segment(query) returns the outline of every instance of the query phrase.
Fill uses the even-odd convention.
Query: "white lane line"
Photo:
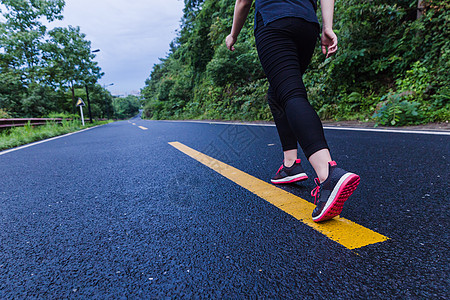
[[[333,130],[338,130],[359,131],[377,132],[392,133],[400,133],[419,134],[440,135],[450,135],[450,131],[429,131],[409,130],[405,130],[397,129],[399,130],[390,129],[386,129],[366,128],[357,128],[337,127],[326,127],[325,125],[324,129]]]
[[[71,135],[83,132],[104,125],[99,125],[97,126],[91,127],[89,128],[74,132],[59,136],[47,139],[29,144],[11,149],[0,152],[0,156],[9,153],[23,149],[37,145],[51,141],[62,138],[67,137]]]
[[[329,130],[336,130],[359,131],[373,132],[390,133],[399,133],[418,134],[441,135],[450,135],[450,131],[446,131],[412,130],[392,129],[370,128],[360,128],[344,127],[324,126],[324,129]],[[208,124],[229,125],[252,126],[275,127],[275,124],[264,124],[246,123],[238,122],[240,123],[229,122],[213,121],[179,120],[164,120],[164,122],[180,122],[195,123]]]
[[[275,127],[275,124],[258,124],[254,123],[232,122],[210,121],[206,121],[188,120],[162,120],[160,121],[169,122],[179,122],[194,123],[209,124],[216,125],[214,124],[221,125],[231,125],[258,126],[271,127]]]

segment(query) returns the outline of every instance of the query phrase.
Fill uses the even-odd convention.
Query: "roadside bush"
[[[42,117],[47,118],[54,118],[71,119],[76,120],[81,118],[80,115],[76,114],[72,114],[63,112],[52,112]]]
[[[8,112],[0,108],[0,119],[4,119],[11,118],[11,117],[8,113]]]
[[[58,124],[54,122],[49,122],[45,125],[33,127],[29,124],[23,127],[16,127],[0,132],[0,151],[48,138],[80,130],[86,128],[109,123],[109,121],[94,122],[93,124],[87,122],[84,128],[79,119],[73,120],[63,120],[61,124]]]
[[[377,125],[399,126],[420,124],[425,117],[421,111],[419,110],[420,104],[419,102],[403,100],[409,96],[406,94],[397,94],[393,93],[388,95],[381,98],[382,101],[380,106],[376,113],[373,116],[375,120]]]
[[[417,1],[401,0],[395,2],[383,0],[364,1],[354,0],[336,0],[335,29],[339,39],[339,50],[335,56],[325,59],[318,44],[313,55],[309,70],[304,74],[304,82],[308,92],[308,99],[322,119],[374,121],[381,125],[395,126],[449,120],[450,55],[450,31],[446,30],[450,19],[450,2],[446,0],[423,0],[424,15],[417,19]],[[237,41],[234,53],[227,50],[224,44],[225,37],[229,34],[232,23],[234,0],[186,1],[180,34],[171,44],[171,53],[153,68],[142,94],[146,102],[145,115],[154,118],[183,118],[265,120],[271,119],[265,96],[268,86],[257,55],[253,33],[253,7]]]

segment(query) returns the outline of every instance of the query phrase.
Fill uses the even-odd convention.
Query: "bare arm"
[[[226,45],[229,50],[234,51],[235,49],[233,46],[236,42],[239,34],[245,22],[252,4],[252,0],[237,0],[235,5],[233,23],[232,27],[231,32],[226,38]]]
[[[323,25],[321,40],[323,54],[325,54],[327,58],[334,54],[337,50],[337,43],[338,43],[336,34],[334,33],[332,28],[333,26],[334,2],[334,0],[321,0],[321,6]]]

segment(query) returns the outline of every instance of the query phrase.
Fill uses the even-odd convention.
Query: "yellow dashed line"
[[[141,126],[137,126],[141,129],[144,130],[148,130],[148,128]]]
[[[132,123],[133,126],[137,125],[135,124],[137,123]]]
[[[349,249],[357,249],[368,245],[385,241],[389,238],[344,218],[338,217],[322,223],[317,223],[312,220],[311,215],[315,205],[301,198],[272,185],[213,158],[186,146],[178,142],[171,142],[170,145],[193,158],[265,200],[331,239]]]

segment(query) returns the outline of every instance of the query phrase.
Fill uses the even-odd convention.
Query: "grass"
[[[69,121],[63,120],[61,125],[54,122],[49,122],[45,125],[39,126],[32,126],[28,125],[23,127],[17,127],[5,130],[0,133],[0,151],[12,148],[37,141],[61,135],[91,127],[109,123],[112,121],[97,121],[93,123],[86,123],[84,127],[82,125],[80,120],[73,120]]]

